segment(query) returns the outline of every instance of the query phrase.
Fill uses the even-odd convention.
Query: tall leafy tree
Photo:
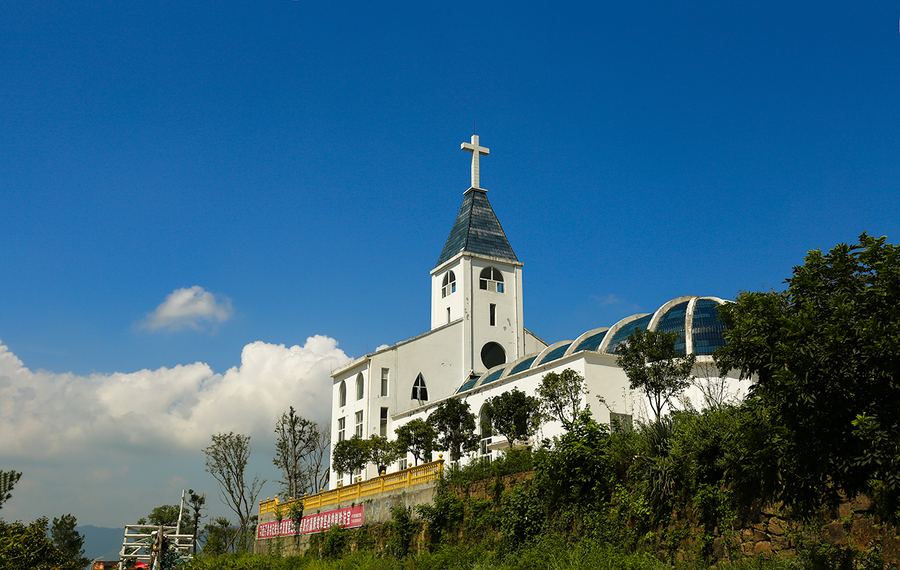
[[[250,436],[229,432],[228,434],[220,433],[211,436],[212,444],[203,449],[206,459],[206,469],[219,483],[221,499],[238,517],[239,532],[242,538],[238,543],[241,551],[249,546],[249,533],[252,513],[256,500],[265,481],[256,476],[248,483],[246,469],[251,450],[250,445]]]
[[[333,468],[340,474],[351,474],[362,470],[369,461],[370,453],[370,446],[368,440],[363,439],[356,434],[352,437],[339,442],[334,446],[331,463]]]
[[[677,353],[675,345],[680,335],[673,333],[638,329],[629,336],[626,341],[616,346],[615,352],[618,356],[618,363],[628,376],[631,389],[639,389],[644,392],[656,419],[659,419],[663,408],[676,396],[685,390],[691,384],[691,374],[696,358],[695,354],[684,355]]]
[[[424,420],[419,418],[411,421],[395,430],[396,440],[399,449],[404,453],[411,453],[414,457],[416,466],[421,459],[424,462],[430,459],[436,445],[437,432],[435,431],[434,427]]]
[[[586,410],[588,406],[584,403],[584,398],[587,394],[584,377],[573,370],[568,368],[559,373],[552,372],[545,375],[536,391],[541,400],[541,411],[546,417],[554,419],[560,422],[566,431],[571,431],[578,420],[582,411],[582,405]]]
[[[272,463],[282,471],[283,479],[279,481],[283,487],[283,492],[286,497],[295,498],[301,497],[303,493],[310,485],[310,475],[306,460],[314,451],[319,438],[318,427],[316,423],[298,415],[291,405],[288,411],[283,413],[276,424],[275,432],[277,436],[276,445],[276,455]]]
[[[385,437],[373,434],[368,441],[368,461],[374,465],[380,470],[385,468],[399,458],[400,454],[396,442],[389,440]]]
[[[83,547],[84,541],[84,536],[79,533],[75,528],[77,524],[76,517],[70,513],[54,519],[50,531],[50,535],[53,543],[67,558],[75,563],[75,567],[82,568],[90,562],[85,556],[85,552]]]
[[[458,461],[464,452],[469,452],[476,449],[480,438],[476,432],[476,417],[471,411],[468,403],[456,398],[451,398],[440,403],[436,409],[428,417],[428,421],[438,434],[436,450],[449,451],[451,461]]]
[[[511,447],[515,440],[525,440],[536,434],[541,422],[540,411],[540,400],[533,396],[529,396],[516,388],[488,399],[485,404],[487,414],[490,419],[492,431],[505,437]]]
[[[752,398],[773,425],[774,435],[765,456],[773,458],[768,467],[779,481],[775,495],[800,511],[812,514],[820,505],[837,503],[841,494],[852,496],[871,489],[872,481],[888,511],[897,513],[900,502],[900,360],[900,248],[863,233],[855,245],[840,244],[827,253],[810,250],[803,265],[795,267],[784,292],[742,292],[734,303],[719,308],[728,344],[715,355],[722,370],[738,369],[743,377],[756,377]]]

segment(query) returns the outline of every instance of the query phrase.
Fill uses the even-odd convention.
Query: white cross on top
[[[489,148],[479,146],[479,138],[477,135],[473,135],[471,139],[471,143],[462,143],[460,149],[472,152],[471,179],[471,186],[474,188],[479,188],[479,159],[480,155],[489,155]]]

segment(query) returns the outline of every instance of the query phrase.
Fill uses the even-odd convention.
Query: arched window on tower
[[[497,269],[493,267],[486,267],[480,272],[479,289],[502,293],[504,292],[503,279],[502,273]]]
[[[362,373],[358,373],[356,380],[356,400],[362,400],[364,393],[364,379]]]
[[[347,392],[346,383],[343,379],[339,387],[339,406],[342,407],[346,405],[346,400]]]
[[[443,278],[442,287],[442,298],[446,297],[456,291],[456,280],[455,275],[453,271],[449,271]]]
[[[428,400],[427,388],[425,382],[421,373],[419,373],[413,385],[411,398],[418,401],[423,402]]]

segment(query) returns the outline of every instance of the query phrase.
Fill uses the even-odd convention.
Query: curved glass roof
[[[602,342],[609,329],[605,329],[586,338],[577,346],[574,352],[578,352],[584,350],[596,350]]]
[[[461,393],[470,389],[474,387],[475,383],[478,381],[479,377],[474,377],[465,382],[457,391],[457,393]]]
[[[487,376],[479,385],[484,385],[494,381],[500,378],[506,368],[502,368]]]
[[[547,353],[545,357],[542,359],[541,364],[547,363],[558,359],[562,357],[571,344],[572,343],[567,343],[556,348]]]
[[[688,301],[684,301],[673,306],[661,317],[656,327],[656,331],[661,332],[678,333],[679,337],[675,344],[675,351],[679,354],[685,354],[686,347],[685,332],[685,324]]]
[[[646,329],[647,326],[652,318],[653,314],[649,314],[623,325],[618,331],[617,331],[611,340],[606,350],[606,353],[611,354],[615,354],[615,349],[618,344],[627,339],[628,336],[636,330],[640,328]]]
[[[674,332],[680,335],[675,347],[680,354],[685,354],[687,334],[691,336],[693,353],[699,355],[711,355],[715,349],[725,345],[724,334],[724,323],[718,320],[718,306],[725,301],[715,298],[681,297],[688,300],[679,302],[666,310],[660,317],[653,330],[664,332]],[[572,353],[588,350],[597,351],[609,333],[614,333],[605,351],[608,354],[615,354],[615,347],[636,330],[648,328],[655,314],[646,314],[626,323],[617,329],[603,329],[583,339]],[[496,381],[509,369],[508,376],[519,374],[531,368],[540,354],[535,354],[517,363],[511,370],[508,365],[483,377],[469,378],[456,392],[460,393]],[[540,364],[548,363],[563,357],[574,341],[564,343],[547,352]],[[693,302],[691,323],[687,327],[686,318],[688,309]]]
[[[693,353],[699,355],[711,355],[714,350],[725,345],[724,333],[725,325],[718,318],[718,303],[710,299],[698,299],[693,310],[692,335],[693,347]]]
[[[537,357],[536,355],[532,357],[525,360],[521,362],[517,365],[510,371],[510,375],[518,373],[525,370],[529,368],[533,362]]]

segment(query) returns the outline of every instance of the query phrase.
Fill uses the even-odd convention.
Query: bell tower
[[[470,143],[462,143],[461,148],[472,153],[471,186],[464,194],[463,203],[437,264],[432,271],[432,297],[431,326],[432,330],[461,320],[461,344],[464,368],[475,373],[482,373],[497,365],[514,360],[525,353],[524,339],[522,288],[522,263],[518,261],[488,200],[486,190],[479,187],[479,157],[489,155],[489,149],[480,146],[478,136],[473,135]]]

